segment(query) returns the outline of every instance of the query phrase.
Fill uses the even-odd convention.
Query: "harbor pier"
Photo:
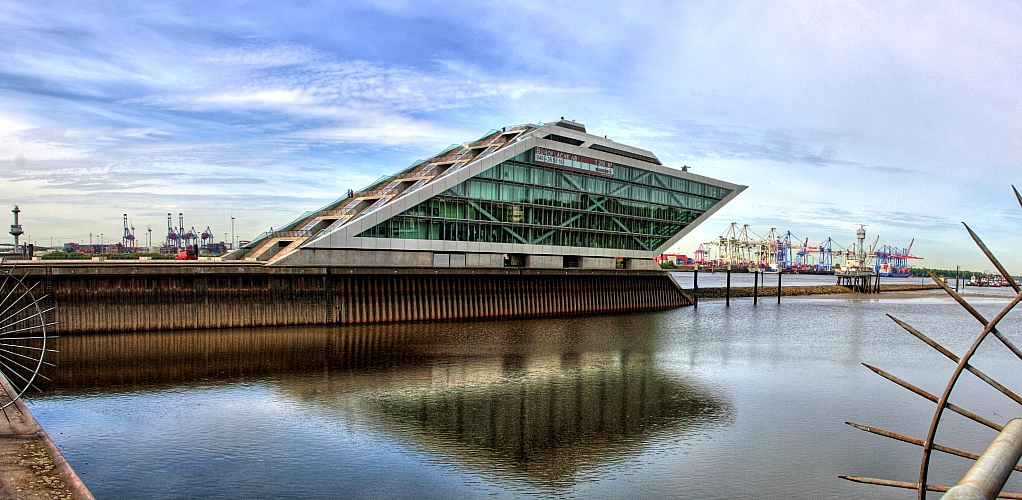
[[[854,271],[842,273],[837,275],[838,285],[847,287],[852,290],[861,293],[877,293],[881,292],[880,274],[863,271]]]

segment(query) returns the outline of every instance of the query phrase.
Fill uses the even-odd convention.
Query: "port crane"
[[[911,254],[911,250],[915,240],[913,238],[907,248],[901,248],[885,245],[873,251],[875,272],[883,276],[908,276],[911,272],[908,263],[909,260],[918,259],[922,259]]]
[[[168,213],[167,224],[168,224],[167,228],[166,247],[171,250],[176,251],[181,246],[180,241],[180,236],[173,225],[172,213]]]
[[[124,234],[122,238],[122,244],[125,249],[131,249],[133,252],[137,244],[135,242],[136,238],[134,234],[134,228],[129,222],[128,215],[124,213],[123,218],[123,224]]]
[[[207,248],[214,243],[214,236],[209,226],[201,233],[201,244],[203,248]]]
[[[856,233],[857,241],[845,248],[829,237],[815,245],[810,245],[810,239],[798,237],[790,231],[781,232],[772,227],[765,237],[760,236],[751,229],[748,224],[740,225],[733,221],[715,240],[700,245],[695,254],[694,262],[708,266],[729,266],[733,269],[753,268],[816,273],[830,273],[839,267],[873,271],[883,276],[908,276],[908,260],[922,259],[911,254],[914,238],[906,248],[897,248],[886,245],[878,248],[880,236],[876,236],[871,244],[867,244],[865,226],[861,223]]]
[[[701,245],[695,253],[695,261],[704,264],[710,264],[740,269],[756,267],[761,268],[767,268],[772,263],[788,260],[787,245],[781,244],[781,239],[777,235],[776,228],[771,228],[770,232],[764,237],[751,230],[748,224],[740,226],[734,222],[715,240]],[[711,258],[707,246],[716,250],[716,258]],[[790,240],[792,236],[788,232],[783,238]]]
[[[694,263],[702,265],[708,264],[710,263],[709,254],[709,250],[706,249],[704,244],[700,244],[696,251],[694,253]]]

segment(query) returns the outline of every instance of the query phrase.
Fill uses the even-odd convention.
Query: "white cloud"
[[[30,124],[18,118],[2,114],[0,114],[0,133],[6,133],[22,131],[32,128]]]
[[[556,86],[524,78],[508,79],[480,74],[479,70],[460,65],[442,64],[432,71],[358,61],[329,61],[319,58],[302,65],[282,71],[257,69],[236,75],[219,83],[216,88],[203,88],[192,91],[157,94],[125,101],[128,106],[137,104],[176,110],[201,111],[218,111],[239,109],[281,112],[298,117],[349,118],[361,108],[381,108],[403,113],[418,113],[489,104],[501,99],[520,99],[530,95],[573,94],[592,92],[591,88],[579,86]]]
[[[731,219],[838,238],[845,225],[864,222],[877,226],[887,239],[933,241],[961,236],[947,223],[972,214],[991,214],[985,220],[1010,216],[1013,201],[1003,185],[1022,172],[1022,37],[1022,9],[1008,2],[953,2],[922,6],[876,2],[606,2],[580,7],[574,2],[551,0],[488,5],[415,2],[346,2],[310,7],[251,5],[243,11],[215,5],[105,3],[92,5],[9,2],[0,7],[0,110],[0,177],[15,188],[4,191],[37,200],[59,199],[112,209],[123,200],[167,208],[198,192],[188,203],[203,205],[200,197],[258,199],[268,207],[258,227],[279,223],[272,210],[313,207],[336,192],[499,126],[564,116],[586,123],[591,132],[650,150],[670,165],[689,164],[699,173],[753,186],[706,227],[715,236]],[[272,197],[300,185],[306,199]],[[949,256],[957,246],[922,250]]]
[[[203,63],[216,65],[243,66],[255,68],[274,68],[278,67],[311,63],[323,57],[323,55],[307,46],[292,44],[279,44],[275,45],[232,47],[209,50],[205,56],[199,59]]]
[[[457,133],[439,124],[412,120],[401,117],[376,115],[372,119],[320,128],[304,130],[290,134],[286,137],[303,141],[322,142],[335,142],[365,144],[380,146],[408,146],[414,144],[437,144],[459,137],[472,137],[463,133]]]

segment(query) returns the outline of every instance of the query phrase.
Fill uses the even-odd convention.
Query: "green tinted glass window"
[[[601,175],[573,172],[530,163],[534,153],[530,150],[498,165],[359,234],[360,237],[421,239],[494,243],[514,243],[649,251],[660,247],[730,192],[726,189],[641,169],[615,164],[612,179]]]

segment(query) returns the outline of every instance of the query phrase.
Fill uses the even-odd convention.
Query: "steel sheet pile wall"
[[[235,277],[129,277],[82,279],[52,279],[52,296],[56,305],[56,332],[61,333],[176,330],[183,329],[310,324],[328,323],[323,279],[318,277],[264,276],[239,276]]]
[[[345,324],[573,314],[658,309],[691,305],[666,274],[638,275],[536,275],[514,274],[488,275],[456,274],[324,274],[316,275],[174,276],[109,276],[99,277],[51,276],[41,277],[57,308],[52,316],[58,333],[138,331],[341,323]]]
[[[669,276],[516,276],[427,275],[423,276],[333,276],[333,299],[334,321],[338,323],[366,323],[499,317],[579,314],[601,312],[657,309],[690,305],[689,301],[670,281]]]

